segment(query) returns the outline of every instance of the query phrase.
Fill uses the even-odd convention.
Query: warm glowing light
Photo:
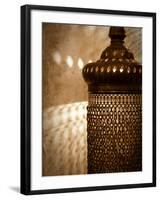
[[[115,68],[117,67],[113,67],[113,72],[115,73],[117,69]]]
[[[54,61],[58,64],[60,64],[62,59],[61,60],[61,55],[59,51],[55,51],[57,52],[54,52],[52,56]]]
[[[103,72],[104,72],[104,67],[102,67],[100,71]]]
[[[67,56],[66,60],[67,64],[70,68],[73,66],[73,60],[71,56]]]
[[[130,73],[130,67],[128,67],[127,72]]]
[[[120,70],[121,74],[123,71],[123,67],[121,67]]]
[[[109,74],[110,70],[110,67],[107,67],[107,71]]]
[[[51,107],[45,110],[43,114],[43,149],[45,153],[43,154],[45,158],[44,161],[46,163],[45,172],[46,175],[50,174],[57,175],[61,175],[76,174],[78,173],[83,174],[87,174],[87,123],[86,119],[87,115],[87,111],[86,109],[88,104],[86,101],[60,105]],[[49,162],[49,165],[52,167],[47,167]]]
[[[89,60],[88,63],[92,63],[92,60]]]
[[[84,102],[79,102],[68,104],[67,104],[56,106],[51,107],[48,111],[52,117],[51,116],[50,120],[45,122],[44,124],[48,126],[51,126],[55,128],[65,124],[68,124],[72,122],[76,122],[86,120],[87,110],[86,112],[87,102],[83,101]],[[45,130],[45,127],[44,128]]]
[[[84,66],[83,60],[80,58],[78,60],[78,64],[77,62],[79,69],[82,69]]]

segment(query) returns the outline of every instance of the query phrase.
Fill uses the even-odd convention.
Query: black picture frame
[[[156,186],[156,13],[142,12],[130,11],[110,10],[96,9],[84,8],[62,7],[49,6],[39,5],[25,5],[21,7],[21,184],[21,193],[26,195],[41,194],[57,193],[74,192],[89,191],[98,190],[121,189],[147,187],[152,187]],[[153,72],[152,76],[153,80],[153,91],[152,95],[153,103],[152,107],[153,109],[152,115],[153,123],[153,130],[152,134],[153,140],[152,158],[153,156],[152,167],[152,182],[150,183],[127,184],[123,185],[112,185],[88,187],[68,188],[52,189],[32,190],[31,187],[31,116],[31,69],[31,22],[31,11],[34,10],[56,11],[73,12],[83,13],[102,14],[117,15],[130,16],[137,16],[148,17],[152,18],[153,25],[152,30],[153,36],[152,41],[153,55]]]

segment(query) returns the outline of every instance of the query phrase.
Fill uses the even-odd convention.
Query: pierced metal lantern
[[[111,38],[111,44],[102,53],[100,59],[96,62],[87,64],[83,69],[83,77],[88,85],[88,96],[87,119],[87,131],[88,157],[88,173],[106,173],[117,172],[142,171],[142,67],[139,63],[135,61],[133,54],[124,46],[125,31],[123,27],[110,27],[109,37]]]

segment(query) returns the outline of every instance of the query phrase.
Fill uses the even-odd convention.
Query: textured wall
[[[43,23],[43,101],[43,175],[53,175],[76,174],[80,174],[87,173],[87,164],[86,121],[87,91],[87,86],[83,80],[81,72],[84,65],[85,64],[91,61],[96,61],[100,57],[102,50],[111,43],[108,35],[109,27],[95,26],[69,25]],[[137,61],[141,62],[142,53],[141,46],[141,28],[126,28],[126,35],[125,44],[134,54]]]

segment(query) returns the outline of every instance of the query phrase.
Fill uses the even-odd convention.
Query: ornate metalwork
[[[83,69],[83,76],[88,85],[89,97],[87,112],[87,124],[88,164],[88,173],[124,172],[133,171],[138,171],[142,170],[142,105],[141,101],[142,95],[141,96],[142,78],[142,66],[136,62],[133,55],[124,45],[125,32],[123,27],[111,27],[109,35],[111,39],[111,45],[103,51],[100,59],[94,63],[88,63]]]
[[[89,102],[87,118],[88,120],[88,161],[88,165],[89,173],[106,172],[115,172],[134,171],[141,170],[141,95],[137,94],[133,95],[134,94],[89,94]]]

